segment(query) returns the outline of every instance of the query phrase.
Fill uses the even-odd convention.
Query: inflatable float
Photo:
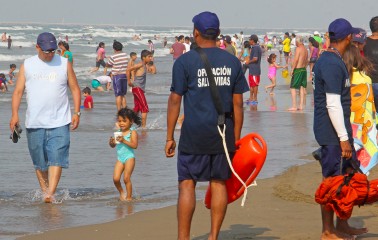
[[[244,198],[242,202],[242,207],[246,198],[247,188],[252,185],[257,176],[261,170],[265,161],[267,153],[267,146],[265,141],[259,134],[255,133],[250,133],[239,140],[236,144],[237,151],[236,151],[232,161],[233,172],[231,177],[226,181],[226,185],[228,194],[228,203],[231,203],[236,200],[244,194]],[[206,193],[204,202],[206,207],[209,209],[211,208],[211,197],[210,184]]]

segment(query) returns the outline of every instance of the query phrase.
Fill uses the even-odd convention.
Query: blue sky
[[[378,15],[377,0],[317,0],[313,1],[305,0],[239,0],[235,1],[217,0],[145,0],[141,1],[123,0],[26,0],[17,0],[13,1],[4,1],[1,5],[3,10],[0,16],[0,22],[17,22],[28,23],[32,22],[47,23],[61,23],[100,24],[109,24],[129,26],[166,26],[175,27],[192,25],[191,20],[193,16],[202,11],[211,11],[216,13],[220,19],[221,27],[290,28],[298,29],[303,28],[326,29],[331,21],[340,17],[347,18],[355,27],[362,27],[369,31],[368,23],[371,17]]]

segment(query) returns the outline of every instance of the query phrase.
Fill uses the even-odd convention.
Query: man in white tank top
[[[70,123],[72,131],[78,127],[80,119],[80,112],[81,92],[72,65],[67,59],[55,54],[57,47],[56,39],[53,34],[45,32],[38,36],[36,48],[38,54],[25,60],[24,64],[20,68],[18,80],[12,98],[12,116],[10,122],[10,128],[12,132],[17,124],[19,126],[19,118],[18,111],[24,91],[28,92],[26,97],[28,106],[26,113],[25,124],[29,150],[40,186],[43,193],[43,198],[46,203],[54,202],[54,195],[62,172],[62,168],[68,168],[68,157],[70,141]],[[71,90],[74,107],[74,113],[72,117],[71,115],[69,99],[67,93],[68,88]]]

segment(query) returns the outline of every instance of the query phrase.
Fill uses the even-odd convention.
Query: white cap
[[[314,31],[314,35],[320,35],[320,33],[318,31]]]

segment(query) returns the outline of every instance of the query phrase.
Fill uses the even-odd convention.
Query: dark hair
[[[319,48],[319,44],[312,36],[311,38],[310,36],[309,41],[314,47]]]
[[[184,39],[184,35],[180,35],[178,38],[179,41],[183,39]]]
[[[373,66],[372,64],[366,57],[362,56],[358,47],[352,44],[346,50],[343,56],[343,59],[350,75],[352,79],[353,73],[353,68],[355,68],[360,72],[365,72],[366,74],[370,74],[373,70]]]
[[[370,28],[372,32],[378,32],[378,16],[374,17],[370,20],[369,26],[370,24]]]
[[[132,110],[126,107],[127,108],[122,108],[118,111],[117,116],[117,117],[121,117],[125,119],[126,118],[133,122],[134,123],[138,126],[140,126],[142,122],[141,119],[137,113],[136,113]]]
[[[130,57],[138,55],[134,52],[131,52],[130,55]]]
[[[4,73],[0,73],[0,78],[6,79],[5,78],[5,74]]]
[[[193,42],[190,46],[190,50],[197,48],[198,46],[196,42]]]
[[[250,48],[250,44],[249,41],[244,41],[243,46],[244,44],[244,48]]]
[[[113,43],[113,49],[116,51],[122,51],[123,47],[122,43],[119,42],[115,40]]]
[[[98,49],[105,46],[105,43],[104,42],[100,42],[97,48],[96,47],[96,51],[97,53]]]
[[[16,64],[10,64],[10,68],[14,68],[12,67],[16,68]]]
[[[152,43],[152,41],[150,40],[148,40],[148,43]]]
[[[273,53],[271,54],[270,54],[267,60],[269,64],[272,64],[273,63],[273,59],[276,58],[277,55]]]
[[[85,87],[82,91],[82,92],[90,95],[91,93],[91,89],[89,87]]]
[[[141,53],[141,58],[142,60],[146,57],[150,55],[152,56],[152,53],[150,51],[146,50],[142,50]]]
[[[66,42],[62,42],[62,44],[67,51],[69,51],[69,44]]]
[[[291,36],[293,37],[296,37],[296,34],[294,33],[293,32]]]
[[[190,37],[186,36],[185,39],[185,40],[189,40],[190,42]]]
[[[59,41],[58,43],[58,47],[59,46],[63,45],[63,41]]]

